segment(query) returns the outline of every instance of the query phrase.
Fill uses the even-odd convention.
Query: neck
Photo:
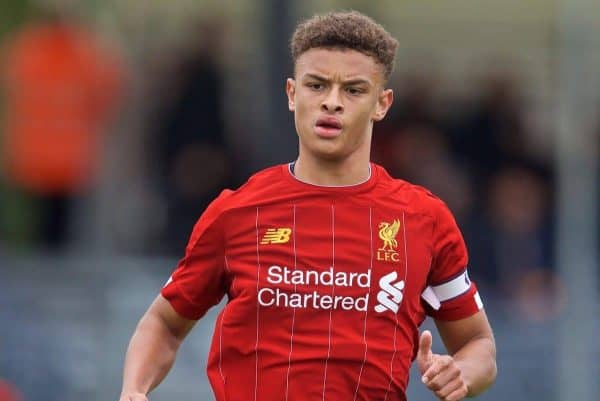
[[[360,155],[354,155],[343,160],[325,160],[321,158],[309,157],[305,156],[301,151],[294,167],[294,175],[300,180],[311,184],[323,186],[345,186],[356,185],[367,181],[370,175],[370,166],[368,157],[357,157]]]

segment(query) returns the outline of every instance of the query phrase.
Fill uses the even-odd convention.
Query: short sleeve
[[[200,319],[209,308],[219,303],[226,292],[224,258],[224,237],[222,227],[222,195],[212,202],[195,225],[185,250],[185,254],[161,291],[162,296],[168,300],[176,311],[183,317],[194,320]]]
[[[456,320],[468,317],[478,312],[483,306],[475,284],[470,280],[467,269],[468,261],[467,249],[462,235],[451,212],[443,202],[437,200],[435,211],[435,222],[433,236],[433,253],[432,264],[428,281],[428,289],[439,302],[436,309],[426,304],[426,309],[429,315],[435,319],[444,320]]]

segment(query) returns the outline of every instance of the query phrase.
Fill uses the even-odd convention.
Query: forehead
[[[360,78],[368,79],[374,83],[379,82],[383,80],[383,67],[376,62],[374,58],[360,52],[353,50],[330,49],[322,48],[310,49],[303,53],[297,58],[295,68],[296,77],[301,78],[306,74],[317,74],[329,78],[349,79]]]

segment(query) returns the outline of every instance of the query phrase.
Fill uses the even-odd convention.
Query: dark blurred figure
[[[511,301],[511,314],[533,320],[543,320],[556,316],[564,296],[561,284],[554,271],[553,254],[552,189],[549,181],[544,173],[524,164],[517,164],[504,167],[494,174],[489,184],[487,209],[480,222],[479,229],[471,239],[470,262],[481,267],[478,271],[484,281],[505,299]]]
[[[496,73],[486,78],[479,98],[467,108],[466,112],[450,131],[454,152],[472,168],[478,183],[483,183],[496,171],[502,166],[512,161],[529,159],[526,144],[527,134],[524,119],[524,107],[523,100],[512,77],[506,74]]]
[[[226,136],[223,108],[224,104],[224,76],[217,52],[220,48],[219,42],[222,38],[222,28],[217,21],[203,21],[198,24],[189,44],[185,46],[175,67],[168,75],[172,86],[173,96],[167,97],[170,101],[160,106],[156,147],[161,190],[166,201],[167,215],[166,224],[161,235],[160,247],[162,252],[175,253],[181,252],[181,244],[185,244],[194,223],[222,188],[232,186],[233,169],[237,169],[232,157]]]
[[[424,186],[445,201],[463,227],[472,217],[474,195],[470,176],[463,165],[457,162],[450,146],[450,138],[435,111],[433,90],[435,85],[431,78],[417,74],[407,74],[397,84],[397,98],[388,118],[375,126],[373,150],[373,159],[387,168],[390,173],[416,184]]]
[[[512,316],[533,320],[544,320],[556,316],[564,300],[563,286],[553,270],[553,193],[551,169],[539,164],[529,152],[526,142],[529,138],[524,119],[523,102],[512,77],[506,74],[493,74],[487,78],[480,96],[463,103],[453,98],[445,99],[443,107],[436,106],[433,80],[419,75],[404,76],[396,85],[397,100],[388,119],[375,126],[373,159],[382,164],[393,174],[416,184],[424,186],[445,201],[459,222],[469,247],[470,264],[477,267],[473,273],[483,292],[499,293],[508,303]]]
[[[428,151],[424,149],[416,149],[408,146],[409,136],[417,131],[426,133],[437,132],[438,128],[437,118],[434,114],[432,101],[433,83],[426,77],[416,74],[410,74],[397,80],[394,85],[395,98],[394,105],[389,111],[386,119],[374,125],[374,129],[372,149],[372,160],[382,165],[393,175],[410,181],[412,178],[406,168],[411,168],[409,159],[415,159],[410,153],[414,151]]]
[[[66,243],[73,203],[90,189],[98,166],[102,136],[116,108],[124,78],[123,66],[117,54],[105,47],[93,33],[79,23],[69,9],[59,9],[45,4],[39,7],[33,20],[11,35],[4,45],[3,64],[1,70],[6,104],[3,152],[4,173],[9,185],[35,201],[39,206],[39,241],[42,246],[52,249],[60,249]]]

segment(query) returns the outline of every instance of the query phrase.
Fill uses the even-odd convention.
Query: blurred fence
[[[50,401],[117,400],[120,389],[123,358],[128,341],[138,320],[164,283],[176,261],[169,259],[61,256],[39,255],[25,258],[0,257],[0,376],[12,382],[23,392],[26,401]],[[516,318],[504,300],[486,296],[486,308],[497,337],[499,376],[494,387],[478,399],[485,401],[526,400],[565,401],[558,398],[559,350],[559,321],[530,322]],[[151,401],[192,399],[201,400],[214,400],[205,373],[206,359],[218,306],[199,322],[182,347],[176,364],[167,379],[151,396]],[[414,371],[408,393],[410,401],[433,400],[433,396],[426,391]],[[589,350],[594,360],[600,359],[600,343],[596,342],[595,348]],[[593,328],[600,329],[600,313],[590,316]],[[441,352],[442,347],[438,339],[433,349]],[[597,389],[591,394],[598,394],[598,382],[590,384]]]

